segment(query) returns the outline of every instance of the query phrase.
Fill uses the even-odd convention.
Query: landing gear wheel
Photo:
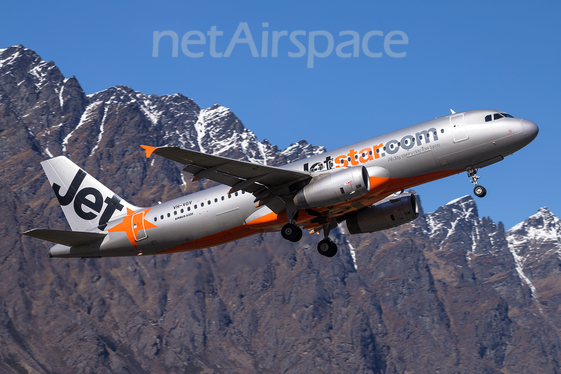
[[[474,189],[474,193],[476,196],[481,198],[485,196],[487,192],[486,190],[483,186],[477,185]]]
[[[281,230],[281,234],[283,238],[292,242],[298,242],[302,237],[302,230],[297,226],[291,223],[287,223],[289,224],[284,225]]]
[[[328,238],[320,241],[317,246],[317,249],[320,254],[327,257],[332,257],[336,255],[337,251],[337,246],[332,240]]]

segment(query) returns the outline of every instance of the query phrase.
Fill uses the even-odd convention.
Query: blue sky
[[[559,170],[557,139],[561,137],[558,122],[558,107],[561,102],[561,25],[558,21],[561,3],[553,1],[534,3],[519,1],[468,1],[464,2],[370,1],[360,2],[308,1],[265,2],[261,1],[161,2],[144,1],[48,2],[28,1],[3,4],[3,21],[0,25],[0,48],[20,44],[35,50],[45,60],[53,60],[66,77],[75,75],[88,95],[121,83],[147,94],[170,94],[179,92],[193,99],[203,108],[217,103],[229,107],[260,140],[266,139],[282,148],[301,139],[332,149],[447,114],[451,108],[457,111],[488,108],[499,109],[536,122],[541,129],[538,138],[523,150],[499,163],[480,171],[480,183],[488,189],[487,197],[477,200],[480,215],[504,222],[507,229],[531,215],[544,205],[561,216],[561,202],[558,196]],[[473,193],[467,175],[462,174],[418,187],[425,211],[431,211],[457,197]],[[240,24],[246,22],[260,55],[263,30],[268,32],[268,57],[253,57],[248,43],[236,44],[229,57],[211,57],[209,32],[213,26],[224,34],[216,37],[216,53],[224,53]],[[200,58],[187,57],[179,46],[178,57],[172,57],[171,36],[160,39],[158,58],[153,56],[153,32],[167,30],[175,32],[180,40],[189,30],[205,34],[206,44],[187,45],[189,52],[204,53]],[[383,52],[381,57],[368,57],[360,45],[358,57],[343,58],[336,54],[337,45],[348,40],[351,36],[338,36],[341,31],[355,31],[361,38],[376,29],[384,35],[371,34],[368,45],[370,53]],[[313,68],[307,67],[310,49],[309,33],[322,30],[333,36],[333,52],[326,57],[313,59]],[[272,33],[286,30],[288,34],[301,30],[307,34],[297,38],[307,50],[303,57],[289,57],[300,50],[286,37],[279,38],[278,57],[272,57]],[[392,52],[406,54],[401,58],[391,57],[384,48],[384,37],[397,29],[407,36],[408,44],[389,45]],[[327,37],[319,35],[313,39],[318,54],[328,49]],[[346,46],[341,52],[353,52],[352,46]]]

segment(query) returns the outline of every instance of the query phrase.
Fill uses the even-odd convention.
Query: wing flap
[[[44,229],[32,229],[22,234],[24,235],[72,247],[73,246],[77,246],[92,243],[104,238],[107,234],[102,233],[98,233],[75,231],[52,230]]]

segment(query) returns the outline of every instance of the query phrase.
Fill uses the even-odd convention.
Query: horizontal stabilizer
[[[68,246],[77,246],[91,243],[104,238],[108,234],[98,233],[74,231],[51,230],[45,229],[32,229],[22,234],[32,237]]]

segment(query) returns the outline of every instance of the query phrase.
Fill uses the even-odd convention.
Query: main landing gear
[[[336,244],[328,237],[319,242],[317,246],[317,249],[320,254],[327,257],[332,257],[336,255],[338,249]]]
[[[481,198],[485,196],[487,192],[485,188],[484,187],[479,185],[477,181],[481,178],[477,175],[477,170],[479,169],[472,169],[474,168],[466,170],[469,178],[470,178],[471,183],[473,183],[475,187],[474,188],[474,193],[476,196]]]
[[[327,257],[332,257],[336,255],[338,249],[336,244],[328,237],[329,233],[333,228],[337,226],[336,220],[327,224],[323,225],[324,239],[319,242],[317,246],[317,249],[320,254]],[[289,222],[283,226],[281,230],[281,234],[283,238],[292,242],[298,242],[302,238],[303,234],[302,229],[292,222]]]
[[[322,226],[324,234],[324,239],[319,242],[317,246],[317,249],[320,254],[328,257],[332,257],[336,255],[338,248],[336,244],[329,238],[329,234],[331,230],[337,226],[337,221],[333,220],[328,223]]]
[[[281,234],[283,238],[292,242],[297,242],[302,238],[303,234],[302,229],[293,223],[287,223],[287,224],[283,226],[281,230]]]

